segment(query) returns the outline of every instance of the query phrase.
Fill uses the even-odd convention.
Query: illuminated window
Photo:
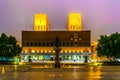
[[[71,50],[69,50],[69,53],[71,53]]]
[[[77,41],[77,39],[73,40],[76,41]]]
[[[25,50],[25,54],[26,53],[29,51]]]
[[[61,50],[61,53],[63,53],[63,50]]]
[[[45,53],[47,53],[47,50],[45,50]]]
[[[81,50],[81,53],[83,53],[83,50]]]
[[[55,53],[55,51],[52,52]]]
[[[31,50],[32,53],[35,53],[35,50]]]
[[[37,53],[39,53],[39,50],[37,50]]]
[[[51,53],[50,49],[49,52],[50,53]]]
[[[43,50],[41,50],[41,53],[43,53]]]
[[[65,53],[67,53],[67,50],[65,50]]]

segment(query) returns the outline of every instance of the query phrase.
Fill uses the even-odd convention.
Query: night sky
[[[16,37],[18,41],[21,41],[21,31],[24,30],[33,30],[34,20],[34,14],[37,13],[46,13],[48,16],[50,24],[50,29],[53,30],[67,30],[67,24],[68,14],[71,13],[81,13],[82,15],[82,20],[83,30],[91,30],[92,40],[92,42],[98,40],[100,35],[105,34],[109,35],[110,34],[116,32],[120,32],[120,0],[0,0],[0,34],[4,32],[5,33],[9,35],[12,35]]]

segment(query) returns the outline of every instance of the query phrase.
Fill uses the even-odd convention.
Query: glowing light
[[[45,50],[45,53],[47,53],[47,50]]]
[[[41,50],[41,53],[43,53],[43,50]]]
[[[39,53],[39,50],[37,50],[37,53]]]
[[[63,53],[63,50],[61,50],[61,53]]]
[[[69,50],[69,53],[71,53],[71,50]]]
[[[67,53],[67,50],[65,50],[65,53]]]
[[[49,52],[50,53],[51,53],[50,49]]]
[[[25,50],[25,54],[26,53],[29,51]]]
[[[30,51],[33,53],[35,53],[35,50]]]
[[[52,52],[55,53],[55,51]]]
[[[81,53],[83,53],[83,50],[81,50]]]

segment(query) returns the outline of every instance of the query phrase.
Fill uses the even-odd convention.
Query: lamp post
[[[53,41],[55,53],[55,63],[54,67],[60,68],[58,67],[60,67],[60,63],[59,60],[60,62],[59,54],[60,50],[61,52],[61,48],[59,47],[60,45],[60,41],[58,36],[56,36],[56,37]]]

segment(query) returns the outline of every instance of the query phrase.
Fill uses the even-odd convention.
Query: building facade
[[[77,14],[79,13],[75,14],[70,14],[69,16],[70,18],[68,20],[68,31],[51,31],[49,30],[49,26],[42,26],[47,28],[42,28],[42,27],[38,29],[41,23],[40,23],[43,18],[44,17],[44,21],[46,21],[48,20],[45,16],[42,16],[42,19],[35,18],[35,22],[37,20],[37,24],[35,23],[34,26],[34,31],[22,31],[22,44],[23,50],[21,54],[22,56],[22,61],[28,61],[30,55],[33,62],[46,61],[54,61],[55,55],[53,40],[57,37],[55,36],[59,37],[60,41],[60,49],[61,47],[60,55],[61,61],[84,61],[85,52],[86,53],[91,53],[91,34],[90,30],[82,30],[81,23],[81,14]],[[89,58],[90,60],[90,56],[88,56]],[[41,18],[40,16],[39,18]],[[47,25],[49,24],[45,24]],[[74,17],[71,17],[72,16]],[[36,29],[38,30],[35,30]]]

